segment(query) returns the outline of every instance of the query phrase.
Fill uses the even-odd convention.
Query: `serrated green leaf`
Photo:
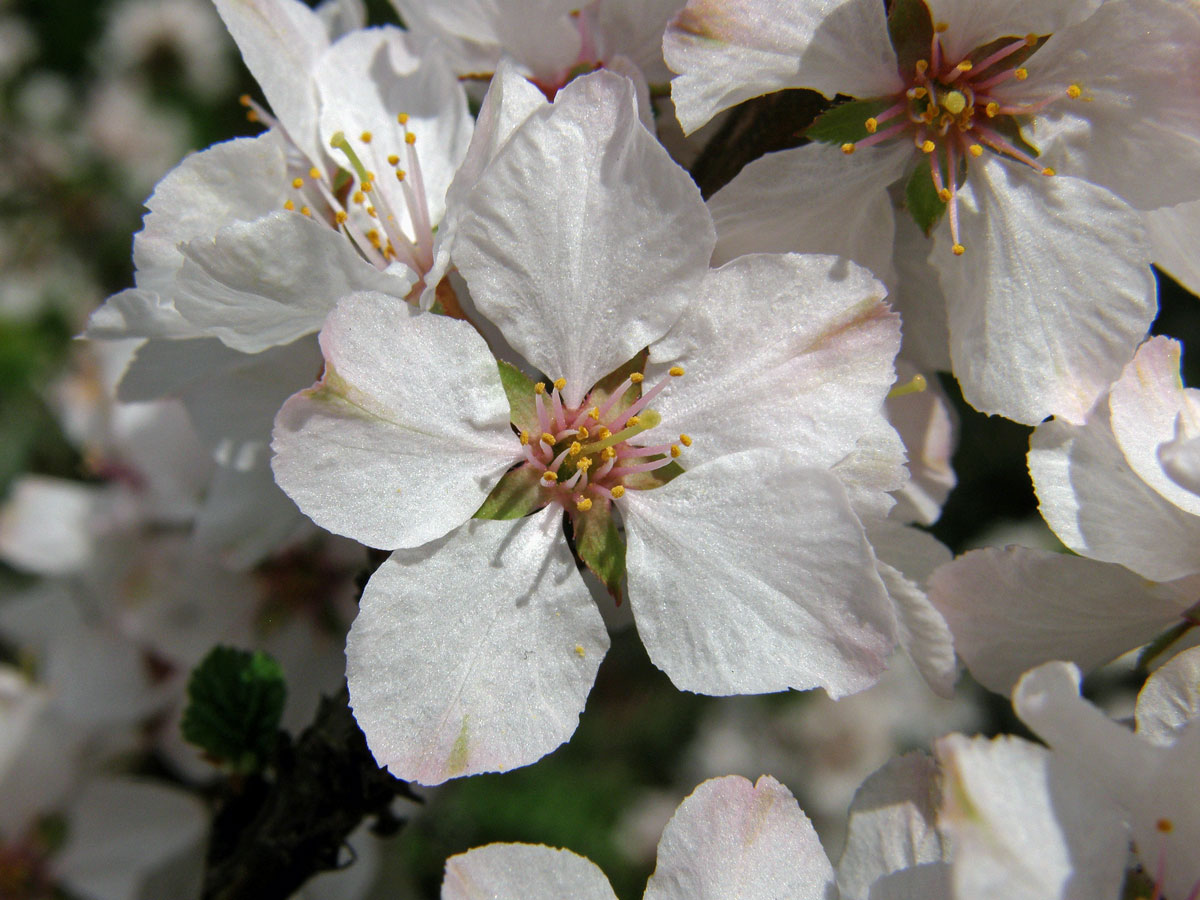
[[[899,68],[902,72],[911,72],[919,59],[929,59],[934,31],[932,17],[925,0],[894,0],[887,18],[889,37],[898,60]]]
[[[625,573],[625,546],[615,522],[611,503],[596,504],[587,511],[575,511],[572,518],[576,547],[579,557],[604,584],[611,595],[619,599],[621,595],[621,583]]]
[[[549,501],[548,491],[541,485],[539,472],[526,464],[505,473],[498,482],[474,516],[474,518],[504,520],[521,518],[545,506]]]
[[[648,490],[663,486],[686,471],[676,462],[672,462],[667,465],[654,470],[626,475],[622,480],[626,487],[636,490]]]
[[[865,124],[868,119],[874,117],[893,104],[894,100],[882,99],[868,99],[851,101],[834,106],[816,118],[805,132],[805,136],[813,140],[840,145],[847,143],[855,143],[868,137],[869,133]]]
[[[520,429],[534,433],[540,433],[541,429],[538,420],[534,398],[535,384],[525,373],[506,361],[497,360],[501,381],[507,397],[510,409],[510,421]]]
[[[946,210],[947,205],[939,198],[929,166],[919,163],[908,180],[905,190],[906,206],[910,214],[924,233],[928,236]]]
[[[251,652],[224,646],[214,648],[194,670],[187,687],[188,703],[183,716],[182,731],[185,738],[237,773],[246,774],[260,770],[267,764],[275,746],[286,694],[286,689],[282,669],[272,657],[260,651]]]

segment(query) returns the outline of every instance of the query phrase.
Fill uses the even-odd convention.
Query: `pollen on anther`
[[[355,191],[351,198],[353,202],[357,204],[361,204],[365,202],[365,194],[361,191]]]
[[[672,445],[670,449],[670,456],[673,458],[678,458],[681,456],[682,452],[681,448],[677,445]]]
[[[373,135],[370,131],[363,131],[360,136],[360,140],[364,143],[370,143],[372,139]]]
[[[634,384],[638,384],[644,381],[644,374],[635,372],[629,375],[629,380]]]
[[[918,146],[922,152],[928,154],[932,153],[936,149],[936,145],[931,139],[927,139]]]
[[[969,59],[965,59],[957,64],[956,68],[962,72],[969,72],[973,68],[973,64]]]
[[[678,366],[673,366],[668,370],[668,374],[673,377],[679,377],[684,375],[685,371],[682,367]]]
[[[866,119],[864,124],[866,131],[870,134],[875,134],[878,128],[878,120],[873,117]]]
[[[1041,174],[1048,177],[1056,175],[1056,170],[1050,167],[1046,167],[1042,169]]]
[[[616,450],[612,447],[606,447],[601,452],[600,456],[603,461],[607,461],[616,457]]]
[[[373,185],[372,181],[368,180],[361,183],[361,191],[364,193],[369,193],[373,189]]]
[[[534,385],[535,394],[544,394],[545,392],[546,386],[544,382],[539,382]]]
[[[578,434],[578,438],[581,440],[585,440],[589,438],[590,433],[586,426],[580,425],[577,430]]]
[[[319,179],[321,174],[319,169],[315,167],[311,167],[308,174],[311,179],[315,180]]]
[[[526,431],[522,431],[520,434],[520,442],[522,446],[527,446],[530,442],[530,434]]]
[[[637,426],[640,422],[639,416],[635,415],[628,418],[625,423],[626,427],[633,427]]]
[[[560,377],[554,381],[554,386],[557,390],[561,391],[565,389],[566,385],[566,379]]]
[[[616,485],[612,487],[610,492],[614,498],[620,498],[625,492],[624,486],[620,485]]]
[[[582,512],[585,512],[591,509],[592,505],[592,499],[584,497],[576,500],[576,509]]]
[[[959,256],[963,255],[965,252],[965,248],[963,244],[955,243],[952,247],[952,251],[954,255]]]
[[[915,65],[916,72],[920,75],[925,73],[929,67],[929,61],[924,59],[919,59]]]
[[[252,101],[250,95],[246,94],[241,94],[238,99],[239,104],[245,107],[250,107]]]
[[[395,154],[391,154],[387,157],[387,161],[390,165],[395,166],[399,163],[399,156]]]
[[[398,169],[395,173],[396,179],[401,182],[405,181],[406,175],[405,170]]]
[[[405,134],[405,142],[410,145],[415,144],[416,138],[415,133],[409,132]]]
[[[999,112],[1000,108],[998,102],[992,101],[986,105],[985,109],[986,115],[990,118],[995,117]]]
[[[1033,46],[1037,43],[1038,39],[1037,35],[1033,33],[1030,33],[1025,36],[1025,41],[1028,46]]]
[[[949,27],[948,23],[944,22],[940,22],[934,24],[934,31],[937,33],[943,33],[947,31]]]
[[[600,415],[598,407],[594,406],[588,411],[588,417],[594,421],[599,421]]]
[[[397,116],[397,120],[398,124],[403,125],[407,124],[409,117],[407,113],[399,113]]]
[[[1021,67],[1014,70],[1014,75],[1017,80],[1022,81],[1027,79],[1029,74],[1027,68]]]
[[[843,153],[847,155],[853,154],[855,150],[855,145],[852,143],[843,143],[840,148]]]
[[[335,215],[335,218],[338,224],[344,224],[348,218],[348,214],[343,210],[338,210]]]
[[[300,210],[301,214],[307,216],[311,217],[312,213],[311,209],[307,206],[302,206]]]
[[[575,441],[568,447],[568,455],[572,457],[579,456],[582,451],[582,445],[579,441]]]
[[[944,187],[938,191],[938,196],[942,203],[949,203],[952,198],[952,192],[947,188]]]
[[[294,211],[295,207],[294,201],[290,199],[284,203],[284,209],[290,211]]]
[[[968,152],[973,156],[977,158],[983,154],[983,149],[982,145],[978,144],[973,144],[968,148]]]
[[[578,471],[586,472],[591,466],[593,462],[592,458],[584,456],[576,461],[576,467]]]
[[[679,441],[686,447],[692,446],[693,440],[689,435],[685,434],[679,434]]]
[[[543,432],[540,437],[541,441],[542,441],[549,445],[553,446],[555,443],[555,439],[553,435],[545,432]]]
[[[292,188],[299,189],[303,187],[303,178],[299,177],[295,177],[292,182]]]
[[[602,440],[605,440],[610,437],[612,433],[611,430],[606,427],[601,427],[597,433],[597,437]]]
[[[1165,834],[1173,832],[1174,826],[1172,820],[1165,818],[1161,818],[1156,821],[1155,826],[1158,831]]]
[[[1072,99],[1078,99],[1082,93],[1081,87],[1077,84],[1070,84],[1066,91],[1067,95]]]
[[[548,485],[557,482],[557,473],[548,469],[547,471],[543,472],[541,476],[541,481]]]

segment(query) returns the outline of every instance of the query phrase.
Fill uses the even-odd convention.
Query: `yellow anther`
[[[600,454],[601,459],[605,462],[616,457],[616,449],[610,446],[603,449]]]
[[[370,131],[363,131],[360,135],[360,140],[364,143],[370,143],[372,139],[373,135]]]
[[[951,91],[942,98],[942,104],[948,111],[954,115],[960,114],[967,107],[967,100],[964,94],[958,91]]]
[[[373,182],[377,180],[377,174],[373,171],[367,171],[367,181]]]
[[[606,427],[601,427],[597,433],[597,437],[601,440],[605,440],[609,438],[612,434],[611,430]]]
[[[973,67],[973,63],[968,59],[964,59],[957,64],[956,69],[962,72],[969,72]]]
[[[369,216],[373,218],[377,218],[377,213],[376,209],[372,206],[367,206],[366,211]]]
[[[534,387],[535,394],[544,394],[546,388],[545,383],[541,382],[537,382]]]
[[[398,181],[403,182],[406,177],[406,171],[401,169],[396,169],[395,175]]]
[[[575,460],[575,468],[581,472],[585,472],[592,467],[592,458],[589,456],[582,456]]]
[[[300,177],[296,177],[292,182],[292,188],[299,189],[303,187],[303,179]]]
[[[399,156],[395,154],[391,154],[387,157],[387,161],[390,165],[394,166],[398,165],[399,161]]]
[[[311,217],[312,213],[311,209],[307,206],[302,206],[299,212],[303,215]]]
[[[922,87],[916,87],[908,90],[908,95],[913,99],[922,99],[927,96],[928,92],[926,88]]]
[[[369,193],[373,189],[373,185],[372,181],[368,180],[364,180],[361,184],[361,191],[365,193]]]
[[[623,485],[616,485],[611,489],[611,493],[614,498],[620,498],[625,493],[625,489]]]
[[[636,415],[629,417],[625,422],[625,427],[632,427],[637,426],[640,422],[640,418]]]
[[[530,437],[527,431],[522,431],[520,434],[520,442],[522,446],[527,446],[530,442]]]
[[[1042,169],[1041,174],[1048,177],[1056,175],[1056,170],[1050,167],[1046,167]]]
[[[591,509],[592,505],[592,499],[584,497],[577,500],[575,505],[578,511],[585,512]]]
[[[875,134],[878,128],[878,121],[875,117],[870,117],[864,123],[866,131],[870,134]]]
[[[361,204],[365,202],[365,194],[361,191],[355,191],[351,198],[353,202],[357,204]]]
[[[673,377],[679,377],[684,375],[685,371],[682,367],[678,366],[673,366],[668,370],[668,374]]]
[[[959,256],[963,255],[965,252],[965,248],[962,244],[956,243],[952,246],[952,251],[954,255]]]
[[[949,203],[952,197],[951,191],[947,188],[943,187],[938,192],[938,196],[942,203]]]
[[[598,421],[600,417],[599,409],[594,405],[588,412],[588,417],[594,421]]]
[[[335,215],[335,218],[338,224],[344,224],[348,218],[348,214],[343,210],[338,210]]]
[[[679,434],[679,441],[686,447],[692,446],[693,440],[689,435],[685,434]]]
[[[259,115],[255,110],[251,109],[246,113],[246,117],[247,121],[254,123],[259,121]]]
[[[982,145],[978,144],[974,144],[968,147],[968,151],[971,155],[977,158],[981,156],[984,153]]]
[[[540,437],[540,440],[545,443],[552,446],[555,444],[555,440],[554,435],[546,432],[543,432]]]
[[[855,145],[852,143],[843,143],[840,148],[843,153],[847,155],[853,154],[855,150]]]
[[[377,248],[381,247],[382,242],[378,230],[372,229],[366,233],[366,236],[372,245]]]
[[[409,132],[405,134],[405,142],[410,145],[415,144],[416,138],[415,133]]]
[[[585,656],[586,654],[584,647],[580,644],[576,644],[574,650],[574,652],[581,658]]]
[[[309,173],[309,177],[314,180],[318,180],[321,174],[319,169],[315,166],[310,168]]]
[[[924,59],[919,59],[915,65],[916,72],[920,75],[926,73],[929,67],[929,61]]]
[[[643,382],[644,378],[644,374],[635,372],[629,376],[629,380],[634,384],[638,384]]]
[[[566,379],[560,377],[554,381],[554,386],[557,390],[561,391],[565,389],[566,385]]]
[[[1156,821],[1156,829],[1161,833],[1170,833],[1174,830],[1174,826],[1172,820],[1165,818],[1161,818]]]
[[[291,211],[295,209],[295,203],[290,199],[284,203],[284,209]]]
[[[582,451],[582,444],[578,441],[573,441],[568,450],[569,456],[574,457],[579,456]]]
[[[590,432],[586,427],[581,425],[577,428],[578,433],[577,437],[581,440],[586,440],[590,436]]]
[[[919,146],[919,147],[923,153],[930,154],[936,149],[936,145],[931,139],[925,139]]]
[[[1077,84],[1070,84],[1066,91],[1067,95],[1072,99],[1078,99],[1082,93],[1081,87]]]
[[[397,116],[397,122],[401,125],[406,125],[409,119],[409,114],[401,112]]]
[[[943,33],[948,30],[949,26],[948,23],[943,22],[939,22],[934,25],[934,31],[937,33]]]
[[[998,114],[1000,108],[998,102],[992,101],[986,105],[985,110],[986,114],[989,118],[994,117]]]
[[[252,101],[249,94],[241,94],[238,99],[239,104],[245,107],[250,107]]]
[[[1027,45],[1032,47],[1036,44],[1038,40],[1038,35],[1030,33],[1025,36],[1025,41]]]
[[[673,458],[679,458],[682,452],[681,448],[677,445],[672,445],[670,449],[670,456]]]
[[[1020,67],[1014,70],[1014,75],[1017,80],[1022,81],[1027,79],[1029,74],[1027,69],[1023,67]]]
[[[542,481],[547,484],[552,484],[557,482],[558,477],[556,472],[549,470],[542,473],[541,478]]]

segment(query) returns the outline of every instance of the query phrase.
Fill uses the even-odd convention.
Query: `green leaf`
[[[217,645],[193,671],[187,688],[188,702],[182,721],[182,731],[185,738],[237,773],[246,774],[261,770],[268,762],[276,744],[286,693],[282,669],[274,659],[260,651],[251,652]]]
[[[907,209],[914,220],[928,236],[946,210],[947,206],[938,195],[929,166],[922,163],[915,168],[906,185],[905,193]]]
[[[806,137],[813,140],[840,145],[847,143],[855,143],[870,136],[865,123],[893,104],[893,100],[885,99],[852,100],[833,107],[816,118],[805,132]]]
[[[625,573],[625,545],[615,523],[611,503],[595,504],[587,512],[576,511],[572,517],[576,549],[580,558],[587,566],[605,585],[610,594],[619,600],[621,594],[621,583]]]
[[[541,432],[534,399],[535,384],[527,375],[511,364],[502,360],[497,360],[500,376],[510,407],[510,421],[521,430],[536,434]]]
[[[507,472],[498,482],[474,516],[481,519],[515,519],[523,517],[545,506],[549,500],[548,493],[540,481],[540,473],[531,466],[522,465]]]
[[[932,45],[933,29],[932,17],[925,0],[894,0],[887,18],[889,36],[897,57],[900,71],[911,72],[920,58],[928,61]]]
[[[671,462],[670,464],[654,470],[624,476],[623,483],[628,488],[636,490],[648,490],[663,486],[686,471],[676,462]]]

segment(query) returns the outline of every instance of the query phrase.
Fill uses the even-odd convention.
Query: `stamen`
[[[666,456],[659,459],[650,461],[646,463],[623,467],[618,467],[614,468],[608,473],[610,477],[623,477],[626,475],[655,470],[671,464],[675,461],[671,457]]]
[[[974,70],[976,75],[1016,52],[1031,46],[1036,43],[1036,36],[1030,35],[1025,38],[1014,42],[997,51],[977,64]]]
[[[1078,99],[1082,93],[1081,87],[1077,84],[1071,84],[1066,91],[1067,95],[1072,99]]]
[[[693,443],[693,439],[689,435],[680,433],[679,437],[679,441],[686,447],[691,447]]]
[[[623,485],[616,485],[611,489],[610,493],[613,498],[620,498],[625,493],[625,489]]]
[[[541,480],[545,486],[554,485],[557,481],[557,473],[549,469],[541,474]]]
[[[927,388],[927,381],[924,375],[918,373],[906,383],[896,385],[891,389],[887,395],[887,399],[893,399],[913,394],[924,392]]]

